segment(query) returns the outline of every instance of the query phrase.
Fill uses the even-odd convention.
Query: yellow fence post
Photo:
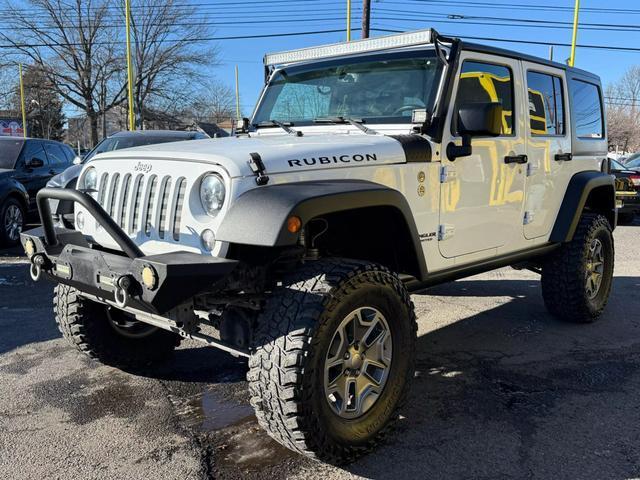
[[[569,62],[569,66],[573,67],[575,60],[575,54],[577,37],[578,27],[579,12],[580,4],[580,0],[575,0],[574,18],[573,27],[571,48],[571,52]]]
[[[133,71],[131,53],[130,27],[131,15],[131,9],[130,0],[125,0],[126,37],[126,53],[127,65],[128,87],[128,104],[129,110],[128,114],[129,120],[129,130],[133,132],[136,128],[135,121],[135,116],[133,96]]]
[[[23,137],[26,139],[27,135],[26,110],[25,105],[24,86],[23,83],[22,64],[19,64],[19,83],[20,93],[21,111],[22,115],[23,133]]]

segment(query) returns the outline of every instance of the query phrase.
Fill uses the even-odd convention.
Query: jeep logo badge
[[[134,170],[137,172],[149,173],[152,169],[152,164],[148,163],[145,163],[139,162],[135,165]]]

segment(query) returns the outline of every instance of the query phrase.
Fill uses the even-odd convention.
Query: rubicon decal
[[[323,164],[323,165],[335,163],[336,164],[341,163],[366,162],[377,161],[377,154],[355,154],[353,155],[347,155],[314,157],[288,160],[289,167],[296,167],[311,166]]]

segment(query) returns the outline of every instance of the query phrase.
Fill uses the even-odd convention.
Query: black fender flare
[[[574,175],[569,182],[563,200],[550,236],[550,242],[561,243],[571,241],[586,205],[590,195],[597,190],[606,191],[605,195],[606,201],[602,201],[598,206],[598,210],[604,213],[610,222],[613,230],[616,225],[615,181],[612,175],[596,171],[584,171]]]
[[[320,215],[377,206],[393,207],[399,211],[407,224],[421,273],[426,275],[426,266],[418,232],[411,210],[406,199],[401,192],[377,183],[361,180],[323,180],[321,181],[307,181],[268,185],[250,190],[240,195],[235,201],[223,219],[216,236],[218,240],[230,243],[270,247],[292,246],[297,243],[299,234],[289,232],[287,228],[287,219],[292,216],[298,216],[304,225],[310,220]]]
[[[24,185],[13,178],[8,178],[6,179],[0,179],[0,204],[1,206],[8,197],[14,196],[20,200],[25,210],[25,214],[29,209],[29,195]]]

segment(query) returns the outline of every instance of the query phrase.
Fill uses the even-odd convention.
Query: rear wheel
[[[24,225],[25,213],[24,209],[20,202],[13,198],[8,198],[0,207],[0,246],[10,247],[18,244],[20,239],[20,234],[22,231]]]
[[[610,225],[607,219],[601,215],[587,214],[582,217],[572,240],[564,244],[551,255],[543,265],[542,276],[542,291],[545,303],[549,311],[559,319],[582,323],[592,322],[600,316],[607,303],[612,284],[614,264],[614,244]]]
[[[122,368],[139,368],[163,361],[169,357],[181,341],[178,335],[138,321],[133,317],[122,311],[81,297],[76,289],[59,283],[54,292],[54,311],[57,324],[64,337],[77,349],[92,358],[105,364]]]
[[[259,422],[273,438],[290,449],[321,460],[339,464],[352,461],[375,447],[381,440],[387,428],[398,416],[398,410],[406,396],[414,370],[416,322],[411,300],[402,282],[384,267],[359,261],[328,259],[307,264],[284,281],[282,286],[273,291],[257,322],[255,351],[250,360],[249,378],[251,398]]]

